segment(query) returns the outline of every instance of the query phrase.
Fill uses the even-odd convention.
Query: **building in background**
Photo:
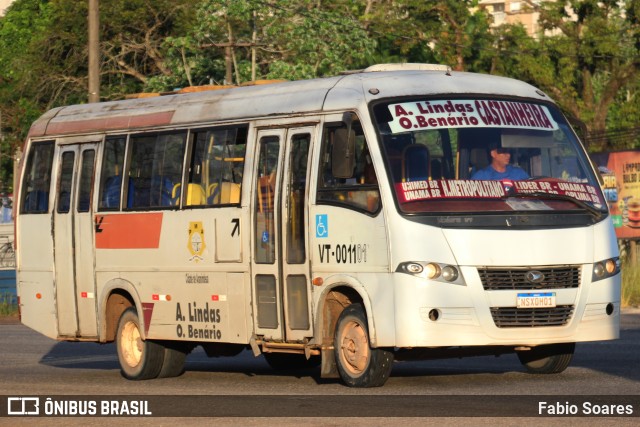
[[[0,0],[0,16],[4,16],[6,10],[14,0]]]
[[[540,32],[539,18],[540,14],[534,10],[532,6],[538,6],[544,0],[480,0],[478,6],[486,11],[492,16],[493,20],[491,24],[492,29],[505,24],[521,24],[526,30],[528,35],[532,37],[537,38]],[[573,20],[577,18],[573,10],[565,4],[565,10],[569,17]],[[546,31],[545,35],[556,35],[560,33],[560,29],[550,31]],[[554,0],[545,0],[548,1],[556,1]]]
[[[527,1],[499,0],[480,0],[479,7],[487,10],[493,19],[492,27],[498,27],[505,24],[522,24],[526,30],[529,36],[535,37],[539,31],[538,21],[539,17],[539,13],[535,12],[529,5]],[[532,3],[539,4],[540,0],[536,0]]]

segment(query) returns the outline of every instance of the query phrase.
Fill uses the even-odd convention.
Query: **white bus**
[[[488,354],[516,353],[528,372],[557,373],[569,366],[576,342],[615,339],[619,337],[620,269],[616,239],[597,175],[583,147],[556,105],[541,91],[523,82],[495,76],[453,72],[446,67],[423,64],[388,64],[330,78],[63,107],[50,110],[33,124],[26,143],[17,210],[17,265],[19,304],[23,324],[57,340],[115,342],[123,376],[134,380],[181,375],[187,354],[200,344],[209,356],[231,356],[249,348],[276,369],[321,365],[321,377],[340,378],[351,387],[381,386],[389,377],[394,360]]]

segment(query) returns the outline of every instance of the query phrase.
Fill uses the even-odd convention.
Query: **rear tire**
[[[535,347],[530,350],[516,352],[520,361],[525,367],[529,373],[538,374],[554,374],[562,372],[568,367],[571,362],[575,348],[575,343],[565,343],[561,344],[545,345]]]
[[[392,369],[394,357],[392,352],[381,348],[371,348],[366,316],[364,310],[360,304],[352,304],[342,311],[337,323],[334,338],[334,345],[337,368],[340,375],[345,384],[351,387],[376,387],[384,385],[388,378]]]
[[[155,378],[160,374],[163,364],[165,351],[164,347],[154,342],[142,339],[140,323],[137,313],[134,307],[130,307],[123,312],[119,320],[116,339],[117,352],[122,374],[126,378],[132,380],[142,380]]]
[[[162,344],[164,348],[164,358],[158,378],[164,378],[177,377],[184,373],[184,367],[187,354],[187,350],[185,346],[180,343],[170,342],[163,342]]]

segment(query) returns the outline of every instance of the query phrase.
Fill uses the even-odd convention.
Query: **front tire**
[[[337,368],[340,375],[345,384],[351,387],[376,387],[384,385],[390,374],[393,363],[393,352],[380,348],[371,348],[366,316],[364,310],[360,304],[351,304],[341,314],[337,323],[334,338],[334,345]]]
[[[118,357],[120,363],[122,375],[126,378],[132,380],[142,380],[156,378],[160,373],[162,369],[164,360],[165,348],[157,343],[147,340],[142,339],[140,323],[137,313],[134,307],[130,307],[123,312],[119,320],[116,341]]]
[[[575,343],[565,343],[561,344],[545,345],[535,347],[530,350],[516,352],[520,361],[525,367],[529,373],[538,374],[554,374],[562,372],[568,367],[572,360],[575,348]]]

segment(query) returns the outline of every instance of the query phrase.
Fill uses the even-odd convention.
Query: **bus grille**
[[[478,269],[483,286],[485,290],[532,290],[552,288],[557,289],[578,288],[580,283],[580,268],[577,266],[562,266],[558,267],[548,267],[540,268],[532,267],[512,269],[492,268]],[[532,283],[526,279],[526,273],[533,270],[538,271],[544,275],[544,280],[540,283]]]
[[[574,307],[573,305],[565,305],[552,308],[533,308],[495,307],[491,308],[491,312],[495,325],[500,328],[519,327],[561,326],[566,324],[572,315]]]

